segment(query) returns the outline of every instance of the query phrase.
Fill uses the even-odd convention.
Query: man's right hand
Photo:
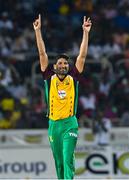
[[[41,29],[41,16],[40,13],[37,19],[35,19],[35,21],[33,23],[34,30],[38,30]]]

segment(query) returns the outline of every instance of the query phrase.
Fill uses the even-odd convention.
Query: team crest
[[[65,85],[69,85],[69,81],[67,79],[65,82]]]

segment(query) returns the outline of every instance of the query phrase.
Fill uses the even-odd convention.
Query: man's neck
[[[63,75],[57,74],[57,76],[62,82],[64,79],[67,75]]]

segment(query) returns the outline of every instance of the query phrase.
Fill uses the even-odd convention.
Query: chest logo
[[[58,90],[58,94],[61,99],[64,99],[66,96],[66,92],[63,90]]]

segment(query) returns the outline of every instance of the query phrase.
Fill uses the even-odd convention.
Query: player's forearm
[[[88,48],[88,44],[89,34],[88,32],[83,31],[83,36],[80,48],[79,56],[83,58],[86,58]]]
[[[39,55],[45,55],[46,53],[45,45],[43,39],[42,40],[41,30],[37,29],[39,30],[35,30],[36,40],[39,53]]]
[[[39,55],[40,60],[41,70],[44,71],[45,70],[48,64],[48,56],[47,56],[44,42],[42,38],[41,30],[39,29],[37,30],[35,30],[36,39]]]

